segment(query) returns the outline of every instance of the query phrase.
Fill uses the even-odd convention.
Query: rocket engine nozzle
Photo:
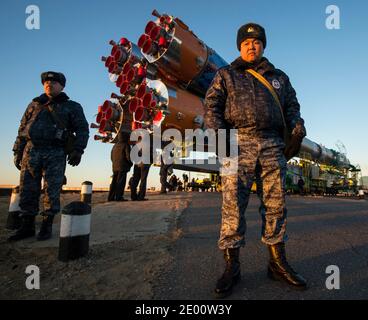
[[[107,137],[98,135],[94,135],[94,140],[97,141],[102,141],[107,139]]]
[[[100,127],[100,125],[93,123],[91,123],[90,126],[90,128],[95,129],[99,129]]]
[[[136,112],[137,108],[142,106],[142,100],[138,98],[134,97],[136,98],[131,99],[130,103],[129,104],[129,112],[132,113]]]

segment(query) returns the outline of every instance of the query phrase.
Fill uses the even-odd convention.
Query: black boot
[[[304,290],[307,288],[307,283],[305,279],[300,275],[292,269],[292,268],[288,263],[286,259],[285,248],[285,243],[279,243],[277,244],[268,246],[270,255],[270,261],[268,267],[268,277],[274,280],[279,280],[284,282],[288,284],[297,289]]]
[[[16,241],[35,236],[35,216],[31,215],[23,215],[21,219],[21,225],[19,229],[11,236],[8,239],[9,242],[14,241]]]
[[[217,298],[223,298],[230,295],[232,291],[233,286],[240,280],[241,276],[240,271],[239,252],[239,248],[228,249],[224,250],[224,257],[226,264],[225,270],[221,278],[217,282],[215,292]]]
[[[51,238],[52,234],[52,227],[54,216],[50,215],[45,215],[47,216],[43,216],[42,225],[41,223],[41,228],[37,236],[37,240],[42,241],[46,240]]]

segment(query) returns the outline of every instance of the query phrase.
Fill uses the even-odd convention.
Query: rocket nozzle
[[[120,88],[120,93],[124,95],[128,90],[129,88],[129,82],[125,81],[124,81]]]
[[[143,96],[147,93],[145,92],[148,92],[148,89],[146,83],[142,83],[139,87],[136,94],[136,97],[140,99],[144,97]]]
[[[142,49],[143,53],[151,55],[155,55],[159,50],[158,45],[156,42],[152,41],[152,39],[148,39],[145,43]]]
[[[132,98],[129,104],[129,111],[130,113],[134,113],[137,109],[137,108],[141,106],[141,100],[137,98],[133,98],[133,100]]]
[[[122,37],[119,42],[120,45],[126,47],[130,46],[131,45],[130,41],[126,38]]]
[[[106,111],[113,106],[112,102],[108,100],[105,100],[105,101],[102,106],[102,112],[104,113],[108,112]]]
[[[118,95],[114,93],[111,93],[111,98],[116,99],[122,99],[123,97]]]
[[[147,34],[142,34],[139,39],[137,44],[139,48],[143,48],[144,43],[150,38]]]
[[[143,96],[143,101],[142,103],[144,107],[148,107],[152,104],[151,103],[153,97],[152,93],[149,92],[147,93]]]
[[[119,63],[124,63],[126,62],[128,58],[128,54],[124,48],[118,48],[115,52],[113,56],[114,56],[115,61],[117,61]]]
[[[100,125],[93,123],[91,123],[90,126],[90,128],[95,129],[99,129],[100,127]]]
[[[102,133],[106,131],[112,131],[112,127],[111,122],[105,119],[104,118],[101,122],[99,130],[100,133]]]
[[[156,25],[157,24],[152,21],[149,21],[146,26],[145,28],[145,32],[146,34],[150,34],[151,31]]]
[[[117,79],[116,84],[116,86],[120,88],[125,80],[125,76],[122,74],[120,74]]]
[[[115,108],[109,108],[106,113],[105,118],[107,120],[115,121],[119,119],[120,118],[120,114],[121,114],[119,110]]]
[[[104,140],[106,137],[98,135],[94,135],[94,139],[95,141]]]
[[[127,75],[131,68],[131,67],[130,63],[125,63],[122,69],[122,73],[123,75]]]
[[[145,118],[146,114],[146,110],[142,107],[138,107],[135,112],[134,114],[134,118],[139,121],[141,121]]]
[[[115,61],[112,61],[108,66],[108,71],[109,73],[113,73],[116,69],[117,67],[117,63],[116,65]]]
[[[133,78],[134,80],[135,74],[136,76],[135,68],[131,68],[126,75],[126,81],[128,82],[132,82]]]
[[[96,117],[96,121],[97,123],[101,123],[101,121],[102,121],[104,116],[103,112],[98,112],[97,116]]]
[[[114,62],[114,58],[111,56],[107,57],[107,58],[105,62],[105,67],[107,67],[107,69],[110,65],[110,64]]]
[[[161,14],[159,14],[159,12],[155,9],[154,9],[151,14],[156,17],[159,18],[161,18]]]

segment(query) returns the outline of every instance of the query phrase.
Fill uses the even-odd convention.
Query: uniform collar
[[[62,91],[59,95],[53,98],[49,98],[46,94],[43,94],[38,97],[34,98],[33,101],[41,104],[52,103],[61,103],[65,102],[69,100],[69,97],[63,92]]]
[[[244,71],[247,69],[252,69],[261,74],[263,74],[267,72],[267,71],[271,71],[275,70],[275,68],[273,64],[269,62],[268,58],[262,57],[261,60],[257,63],[255,64],[249,63],[245,61],[240,57],[239,57],[231,63],[231,66],[235,69],[239,70]]]

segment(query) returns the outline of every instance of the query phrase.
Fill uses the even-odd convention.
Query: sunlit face
[[[59,95],[63,90],[64,88],[59,82],[51,80],[46,80],[43,85],[45,94],[50,97],[55,97]]]
[[[252,63],[259,61],[262,58],[264,50],[262,41],[259,40],[254,38],[248,38],[241,43],[240,51],[242,59],[247,62]]]

